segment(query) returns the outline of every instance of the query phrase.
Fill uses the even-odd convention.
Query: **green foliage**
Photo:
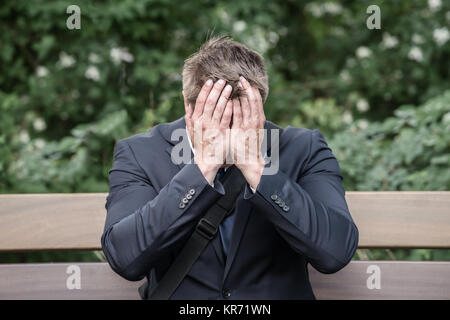
[[[355,123],[344,131],[337,133],[329,143],[339,161],[345,179],[345,185],[348,190],[448,190],[450,186],[450,172],[449,168],[450,160],[450,90],[418,107],[408,106],[403,106],[394,112],[394,116],[388,118],[381,122],[366,123],[361,129],[362,120]]]

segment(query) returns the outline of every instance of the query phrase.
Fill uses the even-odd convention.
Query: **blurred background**
[[[215,1],[130,0],[114,1],[44,1],[3,0],[0,10],[0,193],[107,192],[114,143],[119,139],[147,130],[156,124],[174,120],[185,114],[181,92],[181,73],[184,59],[197,50],[209,34],[227,34],[264,55],[270,82],[270,93],[265,108],[267,118],[278,124],[320,129],[339,161],[347,191],[408,190],[450,190],[450,0],[345,1],[243,0]],[[0,262],[65,261],[98,261],[104,259],[101,252],[0,253]],[[450,260],[449,250],[377,250],[357,250],[354,259]],[[368,30],[366,8],[373,3],[381,7],[381,29]],[[81,29],[69,30],[66,25],[68,5],[77,4],[81,10]]]

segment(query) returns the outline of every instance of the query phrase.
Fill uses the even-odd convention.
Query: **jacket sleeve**
[[[224,193],[223,187],[218,180],[215,188],[210,186],[195,163],[185,165],[158,193],[155,189],[134,156],[133,151],[126,140],[121,140],[115,145],[113,166],[110,172],[110,190],[106,204],[107,214],[104,231],[101,238],[102,249],[112,269],[126,279],[134,281],[142,279],[153,268],[170,260],[192,232],[205,211]],[[158,170],[158,164],[154,163],[155,170]],[[184,198],[187,203],[181,204]]]
[[[293,179],[280,170],[274,175],[263,175],[257,188],[256,193],[252,194],[247,185],[244,196],[255,206],[273,223],[280,234],[290,245],[297,252],[305,256],[308,262],[321,273],[335,273],[350,262],[358,244],[358,230],[352,219],[346,203],[341,173],[338,163],[319,130],[312,130],[309,150],[305,150],[309,155],[302,171],[297,179]]]

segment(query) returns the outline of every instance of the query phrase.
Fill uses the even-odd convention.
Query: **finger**
[[[245,127],[249,124],[250,120],[250,108],[248,100],[246,96],[239,97],[240,103],[242,114],[242,125]]]
[[[245,90],[249,106],[250,106],[250,118],[255,120],[258,116],[257,105],[257,99],[252,88],[249,83],[245,78],[241,76],[240,80],[244,89]]]
[[[254,92],[255,97],[256,95],[257,103],[257,109],[259,120],[262,124],[264,126],[265,119],[265,115],[264,113],[262,97],[259,90],[257,88],[253,88]]]
[[[234,98],[232,104],[233,102],[233,128],[240,128],[242,124],[242,113],[241,106],[240,102],[238,98]]]
[[[225,109],[229,100],[228,99],[231,94],[232,88],[230,85],[227,85],[222,92],[217,103],[215,108],[213,112],[212,120],[216,123],[219,124],[221,121],[222,116]]]
[[[229,128],[230,123],[232,114],[233,114],[233,102],[230,100],[228,100],[220,122],[220,127],[223,128]]]
[[[207,119],[211,119],[218,100],[221,95],[223,89],[225,85],[225,82],[222,78],[215,83],[206,100],[206,101],[203,112],[203,116]]]
[[[193,114],[193,118],[198,118],[202,115],[205,103],[210,92],[212,90],[213,82],[210,78],[204,84],[201,90],[200,91],[198,96],[196,100],[195,109]]]
[[[262,106],[263,102],[262,104],[262,99],[259,89],[255,87],[252,87],[254,94],[254,95],[256,98],[256,100],[259,106]]]

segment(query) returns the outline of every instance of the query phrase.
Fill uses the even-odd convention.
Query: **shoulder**
[[[142,133],[135,134],[117,141],[117,146],[124,146],[124,147],[128,146],[132,149],[141,148],[148,148],[150,144],[154,147],[161,145],[166,145],[167,143],[163,133],[164,133],[171,123],[166,123],[162,124],[159,124],[151,128],[147,131]]]
[[[316,129],[310,129],[306,128],[296,127],[287,126],[283,131],[281,142],[290,145],[295,144],[298,148],[299,146],[306,147],[312,149],[320,145],[327,145],[324,137],[320,130]]]

